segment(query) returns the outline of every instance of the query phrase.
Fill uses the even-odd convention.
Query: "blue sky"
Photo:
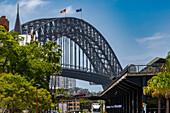
[[[81,13],[76,13],[75,10],[82,7],[83,13],[83,19],[91,24],[100,31],[109,43],[113,49],[119,60],[123,68],[124,67],[129,64],[145,64],[152,60],[153,58],[157,57],[161,57],[165,58],[165,57],[170,49],[170,0],[0,0],[0,16],[5,15],[9,19],[10,23],[10,29],[13,29],[14,24],[16,16],[16,3],[20,2],[20,17],[22,24],[30,20],[41,18],[61,17],[65,15],[58,13],[62,10],[66,8],[67,10],[67,16],[75,17],[79,18]]]

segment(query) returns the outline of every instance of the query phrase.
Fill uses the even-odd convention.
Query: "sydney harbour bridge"
[[[61,62],[60,62],[63,67],[63,70],[61,76],[79,79],[91,82],[102,85],[105,90],[113,81],[113,79],[119,77],[119,73],[123,70],[114,52],[109,44],[102,34],[94,27],[90,24],[84,20],[72,17],[64,17],[62,18],[52,18],[38,19],[31,21],[28,22],[21,25],[21,34],[29,34],[33,33],[38,39],[41,43],[41,44],[45,44],[47,41],[51,40],[56,42],[60,45],[62,50],[63,50],[62,55],[63,56]]]
[[[147,81],[153,76],[160,72],[159,68],[164,64],[165,66],[165,59],[161,58],[156,58],[146,65],[131,65],[127,66],[122,70],[120,63],[114,52],[109,44],[102,34],[94,27],[90,24],[82,19],[72,17],[52,18],[46,18],[33,20],[20,25],[19,12],[19,4],[18,6],[17,13],[17,17],[15,25],[14,31],[18,32],[23,35],[30,35],[36,37],[36,40],[40,41],[42,45],[51,40],[56,42],[61,47],[62,51],[62,59],[60,62],[63,68],[61,76],[72,78],[79,79],[91,82],[102,85],[104,90],[98,98],[105,100],[106,110],[109,113],[141,113],[144,108],[142,108],[142,102],[145,103],[147,99],[143,93],[143,86],[147,86]],[[115,108],[114,109],[115,105],[120,105],[119,109]]]

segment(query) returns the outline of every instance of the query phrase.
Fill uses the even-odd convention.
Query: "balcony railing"
[[[156,63],[152,65],[136,65],[132,64],[125,67],[119,75],[121,76],[122,75],[126,73],[157,73],[162,71],[161,67],[165,65],[165,63]]]

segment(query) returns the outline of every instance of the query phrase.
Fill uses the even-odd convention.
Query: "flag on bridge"
[[[63,10],[59,12],[62,14],[63,13],[66,13],[66,9]]]
[[[82,18],[82,8],[80,8],[75,11],[77,12],[81,12],[81,20]]]
[[[82,10],[82,8],[78,9],[77,8],[76,12],[81,12]]]

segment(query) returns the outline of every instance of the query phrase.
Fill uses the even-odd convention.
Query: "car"
[[[65,98],[65,94],[58,94],[57,96],[56,94],[56,98]]]
[[[74,97],[85,96],[87,95],[84,93],[78,93],[80,94],[75,94]]]

